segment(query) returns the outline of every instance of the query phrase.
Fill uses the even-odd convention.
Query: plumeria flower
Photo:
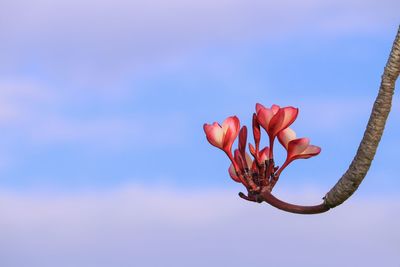
[[[234,161],[233,156],[231,150],[233,144],[239,133],[240,123],[239,119],[235,116],[231,116],[224,120],[221,126],[216,121],[212,124],[204,124],[203,127],[206,137],[210,144],[224,151],[228,156],[237,169],[236,163]]]
[[[281,108],[277,105],[272,105],[271,108],[267,108],[260,104],[256,104],[256,111],[253,115],[252,120],[252,127],[254,140],[254,144],[248,144],[250,153],[246,153],[248,131],[246,126],[240,127],[240,121],[236,116],[232,116],[225,119],[221,125],[216,122],[212,124],[204,124],[203,127],[207,140],[214,146],[224,151],[230,159],[231,164],[228,170],[230,177],[235,181],[244,185],[248,192],[247,196],[242,193],[238,195],[247,200],[258,202],[261,200],[257,197],[264,192],[270,192],[277,182],[282,171],[295,159],[305,159],[319,154],[321,150],[319,147],[310,144],[309,138],[296,138],[295,132],[289,127],[297,117],[298,113],[298,109],[290,106]],[[273,156],[273,146],[276,136],[287,151],[287,156],[285,161],[281,167],[275,166],[275,162]],[[260,149],[261,133],[261,127],[265,129],[269,137],[269,146]],[[232,154],[232,146],[238,136],[238,146]]]
[[[290,106],[282,108],[277,105],[272,105],[271,108],[267,108],[257,102],[256,107],[256,111],[258,123],[264,128],[268,135],[270,140],[270,158],[273,158],[273,143],[278,133],[288,127],[294,122],[297,117],[298,113],[298,109]]]
[[[310,145],[310,140],[307,138],[296,138],[296,133],[290,128],[286,128],[278,134],[278,139],[280,143],[284,146],[287,151],[287,157],[286,161],[290,162],[296,159],[306,159],[317,155],[320,153],[321,149],[319,146]]]

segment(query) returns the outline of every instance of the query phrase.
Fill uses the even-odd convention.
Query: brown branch
[[[260,203],[264,201],[269,204],[281,210],[288,212],[300,214],[315,214],[322,213],[327,211],[331,208],[323,203],[318,205],[312,206],[304,206],[292,204],[283,201],[279,199],[272,195],[270,190],[268,187],[264,187],[260,192],[251,192],[247,195],[241,192],[239,194],[240,197],[248,201]]]
[[[322,213],[327,211],[331,208],[323,203],[319,205],[311,206],[304,206],[291,204],[283,201],[279,199],[274,196],[268,191],[265,191],[261,194],[264,201],[273,206],[284,211],[300,214],[315,214]]]
[[[390,55],[383,73],[378,95],[373,106],[371,114],[364,135],[357,152],[351,164],[346,172],[331,190],[326,194],[324,204],[331,208],[338,206],[350,197],[355,192],[367,173],[374,157],[379,143],[383,133],[387,118],[391,109],[392,97],[394,92],[396,79],[398,78],[400,71],[400,27],[399,27]]]

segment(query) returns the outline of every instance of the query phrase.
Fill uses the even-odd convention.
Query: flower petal
[[[257,112],[257,118],[258,122],[267,132],[268,133],[269,131],[269,127],[271,119],[274,117],[273,111],[271,109],[263,108],[259,108]]]
[[[317,146],[311,145],[309,145],[301,154],[302,158],[310,158],[310,157],[318,155],[321,151],[321,148]]]
[[[280,107],[279,105],[273,104],[271,107],[271,111],[272,109],[273,114],[275,114],[279,111]]]
[[[266,147],[260,151],[259,156],[259,162],[262,163],[268,160],[269,160],[269,147]]]
[[[298,108],[295,108],[290,106],[288,107],[283,108],[284,112],[284,119],[282,125],[282,129],[284,129],[290,126],[296,119],[298,115]]]
[[[241,183],[241,181],[239,177],[237,175],[234,167],[232,163],[228,169],[229,174],[232,179],[236,182]]]
[[[261,105],[263,104],[257,103],[256,104],[256,113],[260,112],[259,111],[259,110],[264,109],[266,109],[265,106]]]
[[[273,137],[278,134],[281,130],[285,129],[291,125],[297,117],[298,113],[298,109],[293,107],[284,107],[286,108],[281,108],[273,117],[270,122],[268,126],[269,130],[268,134],[272,137]]]
[[[271,139],[273,139],[282,128],[282,124],[284,120],[285,115],[283,109],[280,109],[271,119],[267,127],[267,132]]]
[[[212,145],[221,149],[223,148],[224,134],[223,130],[220,125],[216,122],[215,121],[212,125],[208,124],[204,124],[203,127],[207,139],[210,143]]]
[[[278,137],[279,142],[284,146],[287,151],[288,148],[288,143],[293,140],[296,139],[296,133],[289,127],[279,132]]]
[[[304,151],[306,150],[309,145],[309,141],[310,142],[308,138],[299,138],[289,142],[288,147],[288,157],[291,158],[295,157],[299,155]]]
[[[232,132],[236,133],[237,132],[238,134],[240,127],[240,123],[239,119],[235,116],[231,116],[224,120],[222,124],[222,127],[224,131],[225,134],[229,128]]]
[[[223,142],[222,148],[225,152],[230,153],[232,145],[237,137],[239,133],[240,126],[240,122],[238,118],[235,116],[231,116],[233,117],[229,117],[223,122],[222,127],[224,133]]]

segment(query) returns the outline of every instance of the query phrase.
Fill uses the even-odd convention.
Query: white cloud
[[[182,113],[163,113],[159,112],[144,113],[144,111],[121,115],[103,114],[96,114],[90,117],[81,116],[72,110],[74,106],[70,98],[84,97],[84,93],[71,96],[63,90],[56,92],[48,90],[43,84],[32,81],[26,81],[8,80],[0,83],[0,125],[3,129],[3,138],[8,132],[13,139],[17,132],[17,136],[38,144],[50,144],[72,142],[84,143],[88,145],[119,147],[130,145],[137,147],[169,146],[184,142],[185,138],[184,126],[186,118]]]
[[[14,36],[29,32],[28,38],[35,36],[39,37],[51,34],[55,37],[62,37],[66,39],[71,36],[81,36],[83,45],[89,39],[98,37],[108,41],[113,37],[128,40],[135,40],[134,44],[143,45],[152,40],[156,41],[162,38],[173,40],[178,36],[182,40],[222,37],[233,37],[239,34],[244,35],[251,33],[264,34],[270,32],[277,33],[282,31],[293,32],[300,27],[308,26],[312,29],[316,28],[323,30],[325,25],[329,25],[329,29],[333,28],[342,32],[362,29],[371,31],[375,31],[380,27],[389,25],[396,21],[397,15],[393,7],[400,6],[396,0],[386,0],[382,2],[354,0],[348,1],[325,1],[309,0],[300,2],[292,0],[287,0],[278,2],[255,0],[249,2],[244,0],[198,1],[171,0],[167,1],[156,0],[152,2],[119,0],[115,1],[60,1],[54,2],[41,0],[29,1],[19,0],[2,2],[2,10],[3,30],[14,30]],[[146,42],[136,37],[144,37]],[[131,32],[131,36],[124,35]],[[47,40],[50,42],[58,40]]]
[[[132,144],[136,147],[142,147],[167,146],[181,143],[185,140],[184,123],[184,118],[179,115],[170,114],[164,116],[161,120],[159,116],[152,116],[146,115],[141,117],[137,116],[129,118],[115,117],[117,118],[103,118],[84,120],[77,119],[73,120],[60,117],[56,118],[48,118],[31,127],[31,135],[34,141],[39,141],[40,143],[77,142],[83,141],[87,144],[100,145],[110,145],[120,147]]]
[[[256,266],[350,266],[396,266],[399,262],[400,236],[396,226],[400,223],[398,198],[362,199],[355,197],[344,205],[322,215],[304,216],[284,213],[266,205],[259,205],[242,201],[232,192],[209,192],[177,191],[170,188],[149,188],[133,186],[121,190],[97,193],[78,193],[74,195],[54,195],[41,193],[20,195],[4,192],[0,193],[0,236],[0,257],[4,266],[10,267],[85,266],[147,266]],[[296,194],[298,202],[317,201],[322,194]]]
[[[301,118],[298,123],[308,131],[327,132],[332,133],[336,131],[346,129],[349,131],[350,126],[354,126],[361,123],[364,130],[364,125],[368,120],[374,101],[374,97],[362,97],[356,96],[348,97],[344,95],[341,99],[323,98],[313,98],[302,100],[295,102],[301,105],[299,117]]]
[[[66,81],[75,80],[80,83],[92,85],[95,81],[89,78],[94,75],[101,79],[97,87],[125,76],[131,76],[143,71],[147,68],[154,69],[154,63],[167,62],[174,60],[189,51],[214,44],[228,44],[232,46],[245,42],[264,39],[274,41],[282,38],[290,39],[317,34],[323,34],[331,38],[345,34],[362,32],[373,33],[392,32],[398,23],[396,10],[400,8],[398,0],[388,0],[377,2],[372,0],[330,1],[309,0],[300,2],[295,0],[275,1],[252,0],[194,1],[175,0],[135,1],[120,0],[114,1],[53,1],[37,0],[31,1],[18,0],[14,1],[2,1],[0,8],[0,34],[5,41],[0,44],[0,54],[4,65],[0,67],[5,71],[9,68],[27,66],[20,62],[36,61],[35,67],[44,68]]]
[[[21,80],[13,79],[2,79],[0,82],[0,123],[12,123],[30,115],[35,111],[35,107],[31,107],[39,103],[43,104],[53,100],[52,95],[45,87],[35,81],[20,79]]]

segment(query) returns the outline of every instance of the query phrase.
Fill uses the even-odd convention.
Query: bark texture
[[[355,192],[367,173],[375,154],[383,133],[387,118],[391,109],[392,99],[395,87],[395,83],[400,73],[400,27],[399,27],[390,55],[383,73],[378,95],[373,106],[371,114],[363,137],[356,154],[351,164],[348,169],[332,189],[328,192],[324,198],[324,204],[330,208],[336,207],[346,200]]]

